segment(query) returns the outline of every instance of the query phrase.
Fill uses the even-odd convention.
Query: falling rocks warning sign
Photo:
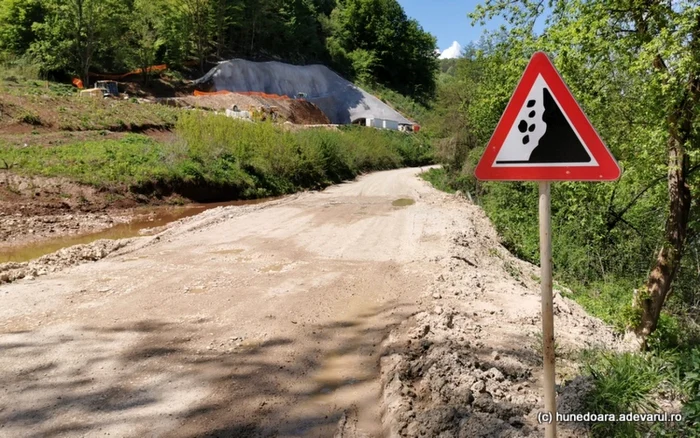
[[[619,179],[621,169],[594,129],[549,59],[544,53],[538,52],[531,59],[475,171],[477,178],[482,180],[539,181],[607,181]]]

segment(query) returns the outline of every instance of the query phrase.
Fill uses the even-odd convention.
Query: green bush
[[[620,332],[625,331],[634,321],[635,313],[632,307],[632,291],[635,285],[629,281],[611,278],[601,281],[596,281],[586,285],[576,282],[568,284],[574,292],[565,295],[581,304],[587,312],[599,318]]]
[[[362,172],[392,168],[424,162],[430,158],[430,147],[412,135],[357,127],[338,130],[313,129],[290,132],[270,123],[250,123],[201,112],[187,112],[178,119],[176,132],[178,139],[169,143],[160,143],[146,136],[129,134],[118,140],[92,141],[53,147],[32,146],[24,148],[0,147],[0,158],[13,165],[13,170],[24,174],[68,177],[79,182],[100,187],[156,194],[163,191],[185,190],[208,198],[252,198],[284,194],[307,188],[317,188],[352,178]]]
[[[475,188],[473,178],[467,175],[456,174],[447,171],[443,168],[438,169],[431,169],[422,174],[423,179],[431,183],[437,189],[450,193],[454,193],[459,190],[463,193],[473,194]]]
[[[430,182],[436,189],[444,191],[448,193],[454,193],[457,191],[452,187],[451,181],[446,171],[442,168],[434,168],[420,174],[424,180]]]

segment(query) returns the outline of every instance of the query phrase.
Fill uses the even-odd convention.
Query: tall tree
[[[155,64],[158,50],[164,45],[165,41],[162,36],[163,34],[163,11],[167,8],[162,0],[134,0],[133,13],[130,22],[130,27],[132,39],[130,45],[135,63],[142,71],[143,81],[146,85],[149,83],[151,75],[149,71],[149,67]]]
[[[0,0],[0,53],[4,52],[11,54],[20,56],[26,52],[36,37],[33,27],[34,23],[41,22],[44,20],[45,10],[45,5],[39,0]]]
[[[212,39],[212,26],[210,21],[213,4],[213,0],[180,0],[183,16],[185,17],[194,51],[201,72],[204,72],[206,58],[210,54],[210,50]]]
[[[661,108],[664,114],[664,125],[667,135],[665,142],[668,163],[667,178],[668,194],[667,217],[663,240],[652,267],[643,291],[637,294],[635,302],[642,314],[635,331],[644,341],[657,327],[661,311],[680,267],[688,235],[692,198],[689,176],[691,165],[691,156],[696,159],[700,148],[700,138],[697,132],[700,112],[700,4],[688,2],[676,2],[668,1],[633,3],[618,1],[598,4],[598,9],[610,14],[613,34],[639,54],[638,62],[635,67],[653,69],[653,86],[662,100]]]
[[[415,20],[408,19],[401,5],[395,0],[344,0],[332,11],[330,25],[329,50],[335,61],[341,68],[348,65],[355,74],[369,76],[379,83],[411,96],[424,98],[432,95],[435,90],[435,75],[438,69],[435,38],[423,30]]]
[[[279,17],[281,26],[284,31],[279,33],[282,39],[279,43],[279,51],[285,55],[290,61],[299,62],[305,62],[310,59],[317,60],[321,59],[324,49],[319,33],[320,29],[314,4],[311,0],[281,0],[279,7]]]
[[[667,184],[664,226],[656,242],[657,249],[646,257],[652,262],[644,286],[635,292],[634,300],[637,316],[632,328],[644,345],[648,336],[656,330],[663,306],[671,292],[673,283],[679,272],[687,241],[691,219],[693,198],[691,170],[696,168],[700,155],[700,140],[698,129],[700,122],[700,5],[691,1],[657,0],[639,2],[624,0],[590,0],[574,2],[550,2],[548,25],[540,36],[533,34],[534,23],[544,11],[544,3],[526,0],[507,4],[490,0],[476,10],[473,18],[482,19],[498,14],[505,14],[513,26],[507,43],[510,59],[519,58],[524,62],[526,55],[537,49],[546,50],[555,56],[555,61],[586,102],[610,116],[602,124],[616,124],[616,130],[642,127],[650,136],[621,142],[623,158],[635,163],[635,156],[657,157],[665,154],[665,180]],[[620,213],[612,209],[612,226],[624,219],[625,207]],[[643,164],[645,177],[658,166],[653,159]],[[625,110],[614,114],[600,102],[616,102],[612,107]],[[648,177],[646,182],[653,186],[656,179]],[[637,178],[634,172],[628,178]]]
[[[34,22],[32,29],[37,36],[30,46],[30,51],[42,61],[46,71],[68,69],[71,73],[79,75],[86,85],[89,80],[89,72],[98,52],[103,52],[119,47],[117,40],[121,39],[124,33],[123,24],[124,10],[128,5],[115,0],[48,0],[42,3],[46,12],[43,22]]]
[[[97,0],[70,0],[67,5],[66,11],[69,18],[68,23],[70,23],[69,28],[70,36],[73,40],[73,47],[74,55],[77,61],[78,71],[84,83],[88,85],[89,79],[89,71],[96,48],[107,27],[107,12],[108,3]]]

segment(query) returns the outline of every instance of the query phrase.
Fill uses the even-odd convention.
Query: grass
[[[453,194],[459,191],[467,195],[472,199],[475,192],[474,180],[473,176],[467,174],[450,172],[444,168],[431,169],[420,176],[431,184],[436,188],[445,192]]]
[[[100,99],[80,97],[74,86],[38,80],[29,80],[6,75],[0,78],[0,121],[4,124],[22,123],[34,126],[43,126],[66,131],[108,130],[116,131],[133,130],[152,128],[169,128],[174,126],[180,110],[162,105],[150,104],[139,104],[128,100]]]
[[[448,178],[447,174],[444,169],[440,168],[434,168],[420,174],[421,178],[431,183],[436,189],[449,193],[453,194],[457,191],[450,186],[450,182]]]
[[[661,412],[655,400],[661,395],[668,399],[676,399],[683,402],[683,422],[664,424],[620,422],[590,424],[593,437],[642,437],[647,436],[698,437],[700,429],[700,348],[681,351],[667,351],[660,353],[615,353],[596,351],[590,351],[583,355],[584,373],[590,376],[594,383],[594,389],[585,396],[584,402],[585,410],[590,412],[620,414],[631,412],[636,413],[650,413]]]
[[[602,281],[594,282],[588,285],[567,283],[568,288],[577,292],[562,293],[567,297],[572,299],[579,303],[590,314],[594,315],[613,327],[620,332],[626,330],[628,326],[632,324],[634,319],[632,307],[632,291],[634,288],[634,284],[626,280],[616,280],[611,278],[606,281]]]
[[[143,135],[129,134],[118,140],[85,141],[53,147],[31,146],[23,148],[0,146],[0,158],[11,165],[13,172],[30,175],[66,177],[77,182],[119,192],[131,191],[156,196],[179,193],[192,199],[204,201],[272,196],[309,188],[316,188],[351,178],[362,172],[429,163],[431,159],[431,148],[420,137],[408,134],[355,127],[339,130],[313,129],[290,132],[269,123],[249,123],[211,114],[193,111],[181,114],[176,128],[177,140],[163,144]]]

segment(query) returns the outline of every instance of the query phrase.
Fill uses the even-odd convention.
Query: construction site
[[[182,108],[193,108],[221,113],[233,118],[252,121],[270,120],[274,122],[308,126],[353,124],[381,129],[409,132],[417,132],[421,127],[384,102],[322,65],[297,66],[274,61],[268,62],[256,62],[238,59],[221,62],[200,78],[193,81],[187,81],[170,96],[159,95],[157,91],[138,102],[145,103],[155,103]],[[81,96],[97,98],[130,98],[130,91],[138,95],[144,93],[131,82],[127,83],[118,82],[143,72],[139,70],[121,75],[100,75],[93,88],[81,90]],[[148,73],[159,73],[166,70],[168,66],[152,66]],[[76,79],[73,83],[80,88],[84,87],[82,81]],[[120,89],[124,90],[123,97]]]

